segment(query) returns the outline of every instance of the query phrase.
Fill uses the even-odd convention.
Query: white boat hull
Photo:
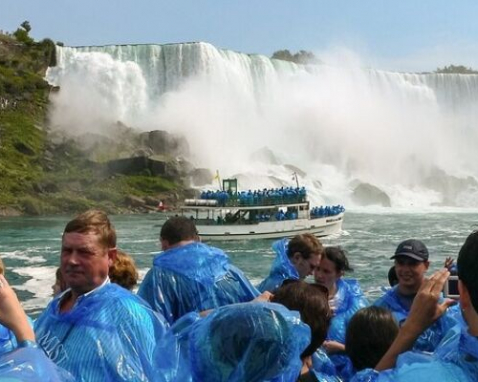
[[[324,237],[338,233],[342,230],[343,213],[336,215],[322,218],[312,219],[301,219],[277,221],[260,222],[256,224],[232,225],[223,224],[217,225],[201,225],[197,224],[197,229],[202,240],[209,241],[226,241],[239,240],[262,239],[277,239],[295,236],[299,234],[310,233],[318,237]]]

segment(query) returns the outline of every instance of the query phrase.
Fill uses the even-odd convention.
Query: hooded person
[[[298,377],[302,368],[301,353],[306,349],[310,342],[310,328],[300,320],[299,313],[291,311],[279,304],[260,302],[241,304],[234,304],[216,309],[204,318],[196,320],[187,330],[187,340],[184,345],[187,349],[188,356],[182,358],[193,382],[238,382],[242,381],[255,382],[284,382],[295,381]],[[182,380],[187,380],[183,375]]]
[[[301,280],[314,273],[314,270],[318,267],[323,251],[322,243],[312,234],[301,234],[289,239],[282,239],[273,243],[272,248],[276,255],[271,268],[269,276],[258,285],[258,288],[261,293],[266,291],[273,292],[282,285],[283,282],[290,279]]]
[[[197,312],[217,308],[224,305],[251,301],[260,294],[240,270],[231,263],[228,257],[222,250],[207,245],[198,241],[197,231],[194,222],[186,217],[181,216],[171,218],[165,222],[161,229],[160,235],[163,252],[157,255],[153,261],[153,266],[146,275],[139,289],[138,295],[148,302],[154,310],[162,314],[170,324],[189,312]]]

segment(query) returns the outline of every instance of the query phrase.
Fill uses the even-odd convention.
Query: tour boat
[[[298,234],[310,233],[318,237],[324,237],[339,233],[342,227],[345,209],[341,206],[323,206],[310,209],[310,204],[304,187],[256,190],[257,191],[237,192],[237,179],[223,179],[222,191],[213,191],[203,192],[199,199],[186,199],[183,206],[181,206],[182,214],[194,220],[201,239],[207,241],[220,241],[262,239],[277,239],[287,237],[292,237]]]

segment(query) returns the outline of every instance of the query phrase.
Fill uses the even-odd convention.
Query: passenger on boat
[[[35,336],[29,319],[22,308],[15,293],[2,274],[0,277],[0,322],[3,326],[14,333],[18,347],[11,351],[0,355],[0,381],[27,381],[62,382],[75,382],[73,376],[53,363],[38,346],[35,341]]]
[[[198,313],[189,313],[174,323],[172,330],[176,335],[165,347],[177,354],[178,363],[176,368],[170,375],[174,381],[258,381],[288,382],[293,381],[338,381],[337,377],[309,370],[311,356],[324,340],[330,319],[330,310],[328,306],[326,290],[299,280],[288,280],[271,298],[272,303],[256,302],[229,305],[214,310],[205,318],[201,319]]]
[[[61,272],[61,267],[58,267],[55,273],[55,283],[51,286],[52,290],[53,296],[54,297],[58,295],[67,289],[67,287]]]
[[[345,250],[340,247],[326,247],[320,264],[316,269],[314,273],[315,282],[324,286],[329,290],[329,304],[333,312],[331,323],[326,340],[323,346],[335,366],[340,377],[347,380],[353,375],[352,364],[345,352],[345,341],[346,329],[353,315],[360,309],[370,305],[363,293],[357,280],[353,279],[343,279],[345,271],[354,271],[349,265]]]
[[[154,310],[161,313],[169,323],[173,323],[186,313],[193,311],[202,311],[233,303],[250,301],[260,294],[246,278],[242,271],[230,263],[228,256],[220,249],[209,246],[198,241],[197,231],[193,221],[183,217],[174,217],[166,221],[161,229],[160,238],[163,251],[154,258],[152,267],[146,275],[137,293],[148,302]]]
[[[184,375],[185,370],[189,370],[193,382],[219,382],[242,381],[275,382],[288,382],[295,381],[301,372],[302,364],[300,356],[310,342],[310,328],[299,319],[299,313],[291,311],[278,303],[255,303],[234,304],[217,308],[204,318],[196,320],[187,331],[187,340],[183,341],[183,349],[187,347],[187,355],[182,356],[183,364],[177,381],[190,379]],[[180,332],[180,337],[186,335]]]
[[[125,252],[118,249],[116,258],[113,263],[109,270],[109,277],[111,282],[119,285],[128,290],[132,291],[137,284],[139,275],[134,261],[132,257]]]
[[[272,292],[282,285],[283,281],[289,279],[304,279],[308,276],[313,274],[315,269],[318,265],[323,252],[323,247],[319,240],[312,234],[301,234],[295,236],[290,240],[284,239],[274,242],[272,246],[276,256],[273,262],[269,276],[258,285],[259,292],[263,292],[267,291]]]
[[[77,382],[152,380],[156,362],[152,356],[157,342],[161,341],[167,330],[167,323],[158,315],[141,299],[120,286],[110,283],[108,272],[116,256],[116,233],[106,214],[100,211],[90,210],[76,217],[67,224],[62,237],[61,258],[61,270],[69,289],[55,297],[35,322],[35,331],[39,345],[57,365],[64,368],[72,374]]]
[[[345,344],[346,352],[352,362],[353,368],[355,373],[364,369],[373,369],[385,354],[393,342],[397,335],[399,329],[398,324],[390,311],[386,308],[375,306],[371,306],[360,309],[356,312],[351,319],[346,330],[346,337]]]
[[[457,264],[459,281],[460,301],[464,322],[456,325],[446,334],[433,353],[426,357],[420,356],[415,352],[405,351],[411,349],[420,335],[440,317],[444,314],[453,300],[441,300],[441,292],[449,276],[449,271],[445,269],[440,270],[423,282],[414,300],[408,316],[389,350],[373,370],[365,370],[355,376],[353,382],[427,381],[444,382],[452,381],[469,382],[476,381],[478,374],[478,277],[478,231],[469,235],[459,253]]]
[[[326,382],[341,381],[338,377],[334,366],[328,356],[323,352],[318,352],[320,347],[325,340],[329,326],[332,313],[328,304],[328,292],[326,288],[317,284],[311,284],[301,280],[285,280],[282,286],[276,290],[274,294],[271,298],[271,302],[279,303],[291,310],[299,311],[301,320],[309,326],[311,330],[311,340],[309,346],[302,352],[301,357],[303,364],[301,375],[298,380],[303,382],[322,381]]]
[[[414,239],[406,240],[399,244],[394,255],[390,258],[395,261],[395,267],[398,280],[398,284],[387,292],[374,303],[374,305],[384,307],[392,311],[397,322],[401,325],[407,317],[416,294],[425,279],[425,274],[429,267],[429,253],[427,248],[423,242]],[[446,313],[420,336],[412,349],[419,351],[433,351],[449,329],[457,323],[452,314]]]
[[[139,276],[133,258],[123,251],[118,249],[116,258],[109,270],[109,274],[110,282],[117,284],[129,290],[133,290],[137,283]],[[52,285],[53,295],[54,297],[67,289],[67,286],[62,275],[60,266],[56,271],[56,277],[55,284]]]

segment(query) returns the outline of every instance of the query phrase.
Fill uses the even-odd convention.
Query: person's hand
[[[454,263],[454,259],[451,257],[447,257],[445,260],[444,264],[444,268],[445,268],[450,271]]]
[[[29,323],[26,315],[21,306],[15,293],[8,283],[4,276],[0,274],[0,323],[12,331],[15,335],[18,343],[25,340],[35,341],[34,333]]]
[[[271,292],[265,291],[253,300],[251,301],[254,302],[270,302],[273,296],[273,295]]]
[[[339,342],[335,341],[330,341],[326,340],[322,345],[328,354],[332,354],[340,352],[345,352],[345,345]]]
[[[455,303],[452,299],[445,299],[442,303],[438,303],[444,285],[450,274],[447,269],[441,269],[433,274],[430,278],[425,280],[414,299],[408,316],[404,324],[407,328],[415,333],[420,334],[436,321],[438,318],[442,316],[449,306]]]

